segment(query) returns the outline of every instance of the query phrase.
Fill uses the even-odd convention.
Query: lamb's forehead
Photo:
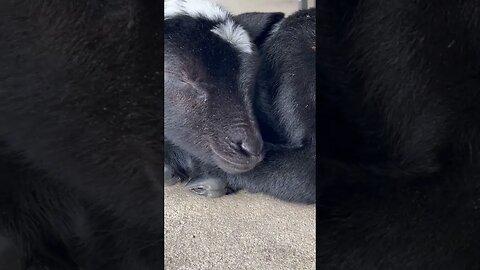
[[[243,27],[234,22],[231,14],[218,5],[208,0],[166,0],[164,4],[165,5],[164,14],[165,20],[172,18],[176,16],[186,15],[193,18],[200,18],[209,20],[217,23],[210,31],[222,38],[224,40],[231,44],[240,51],[246,53],[252,53],[252,43],[250,37]]]

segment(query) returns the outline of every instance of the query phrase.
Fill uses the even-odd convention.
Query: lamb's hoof
[[[169,166],[165,165],[164,166],[164,186],[171,186],[179,182],[180,182],[181,179],[173,173],[173,171]]]
[[[223,196],[229,193],[226,182],[221,179],[217,178],[207,177],[198,177],[190,180],[186,185],[189,190],[198,195],[205,196],[205,197],[214,198]]]

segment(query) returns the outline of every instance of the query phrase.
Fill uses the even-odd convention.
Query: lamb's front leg
[[[232,193],[232,189],[229,189],[226,182],[220,178],[202,175],[182,181],[182,178],[175,173],[173,169],[170,165],[164,164],[164,186],[171,186],[176,184],[179,182],[186,182],[185,187],[194,193],[203,196],[207,197],[212,198],[220,197],[227,194]]]
[[[175,173],[173,169],[170,165],[164,164],[164,186],[171,186],[181,181],[181,178],[177,175]]]
[[[191,179],[186,183],[186,187],[191,191],[199,195],[212,198],[220,197],[232,193],[233,189],[229,188],[226,181],[224,179],[216,177],[205,175],[201,175]]]
[[[220,177],[214,177],[209,175],[203,170],[200,169],[203,166],[199,160],[197,160],[181,149],[166,142],[165,147],[164,181],[164,186],[170,186],[180,182],[185,183],[185,187],[197,195],[213,198],[220,197],[233,192],[233,190],[227,186],[227,182]]]
[[[257,193],[264,193],[283,200],[310,204],[316,202],[316,183],[315,160],[315,145],[310,145],[298,149],[292,148],[284,148],[280,147],[267,151],[265,158],[259,165],[250,171],[238,174],[228,174],[216,168],[212,167],[205,173],[211,177],[215,177],[226,180],[229,187],[240,190],[244,189],[250,192]]]

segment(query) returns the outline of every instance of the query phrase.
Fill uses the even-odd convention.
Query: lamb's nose
[[[246,137],[246,139],[242,140],[239,144],[240,147],[243,152],[248,156],[252,156],[257,157],[261,155],[262,155],[263,149],[263,140],[260,135],[255,132],[256,133]]]

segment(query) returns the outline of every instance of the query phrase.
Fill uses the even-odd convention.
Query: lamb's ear
[[[254,42],[257,46],[261,46],[272,29],[274,25],[282,20],[285,16],[285,14],[280,12],[270,13],[248,12],[250,13],[244,13],[234,16],[234,20],[242,26],[248,33]]]

